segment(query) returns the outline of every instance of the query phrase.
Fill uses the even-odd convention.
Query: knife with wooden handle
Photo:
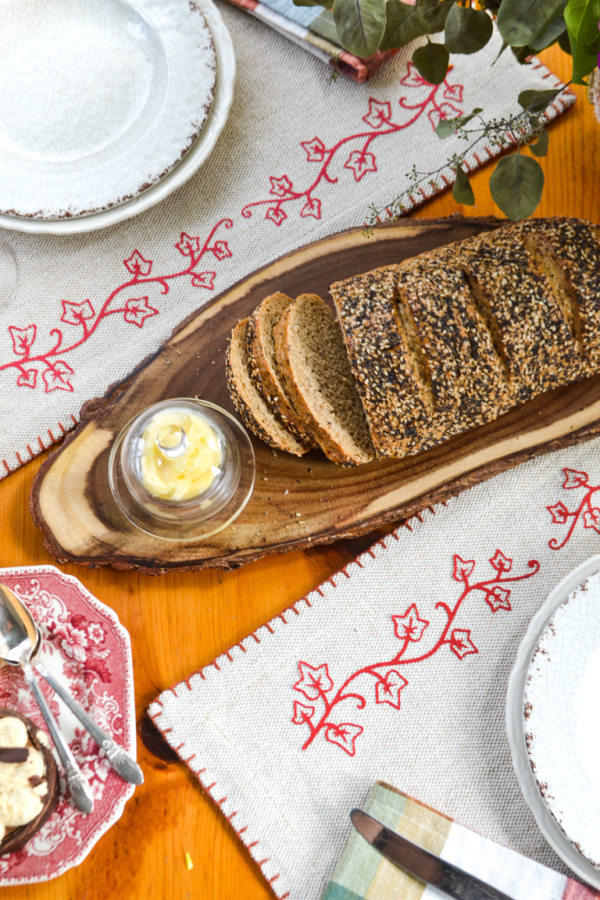
[[[416,844],[393,831],[362,810],[354,808],[350,814],[351,820],[359,833],[387,859],[413,876],[436,888],[457,900],[513,900],[509,895],[485,883],[450,863],[438,857]]]

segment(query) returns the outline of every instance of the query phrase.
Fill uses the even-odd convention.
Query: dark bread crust
[[[48,792],[43,801],[43,808],[39,815],[29,823],[18,827],[8,832],[0,843],[0,855],[20,850],[40,829],[52,813],[59,799],[59,783],[57,767],[50,749],[41,743],[37,738],[38,728],[34,722],[16,711],[0,707],[0,718],[11,717],[17,718],[26,725],[30,743],[43,755],[46,772],[46,780],[48,787]]]

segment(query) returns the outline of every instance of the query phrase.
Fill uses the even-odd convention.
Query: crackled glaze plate
[[[77,701],[135,758],[136,744],[132,663],[129,636],[114,612],[92,596],[77,579],[64,574],[52,566],[0,569],[0,582],[10,587],[27,606],[41,628],[43,640],[39,658],[56,677],[63,682]],[[41,829],[20,851],[0,857],[0,886],[35,883],[53,878],[81,862],[104,833],[121,816],[126,800],[134,793],[134,786],[124,782],[115,774],[91,737],[44,682],[40,682],[58,723],[92,788],[95,807],[90,817],[82,814],[66,800],[64,778],[60,764],[60,796],[56,809]],[[0,706],[15,709],[32,719],[47,734],[47,728],[20,671],[3,665],[0,669]]]
[[[0,0],[0,79],[2,98],[0,109],[0,211],[4,216],[28,220],[58,220],[89,216],[120,205],[145,192],[176,167],[194,145],[210,114],[216,81],[217,59],[211,31],[199,4],[185,0],[105,0],[101,3],[77,0],[48,3],[41,0]]]
[[[521,787],[543,833],[558,854],[578,875],[596,887],[600,887],[600,630],[600,556],[596,556],[570,573],[554,590],[532,622],[519,650],[517,661],[510,678],[507,707],[507,725],[514,765]]]

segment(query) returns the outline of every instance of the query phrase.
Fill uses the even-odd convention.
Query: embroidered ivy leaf
[[[546,506],[547,509],[550,513],[554,524],[565,524],[568,520],[569,515],[568,510],[562,502],[559,502],[553,506]]]
[[[325,144],[317,137],[316,137],[310,141],[301,142],[301,145],[304,149],[307,155],[307,162],[320,162],[324,160],[326,149]]]
[[[35,368],[31,368],[20,373],[17,379],[17,385],[32,388],[36,388],[37,376],[37,371]]]
[[[298,666],[302,677],[294,684],[294,689],[302,693],[310,700],[315,700],[332,689],[333,683],[329,675],[327,664],[324,664],[318,667],[314,667],[307,663],[301,661]]]
[[[86,320],[93,319],[95,315],[94,309],[88,299],[80,303],[70,302],[72,301],[62,300],[63,314],[60,321],[77,326],[82,324]]]
[[[344,168],[351,169],[354,174],[355,181],[360,181],[369,171],[377,171],[376,159],[372,153],[359,150],[355,150],[350,153],[348,158],[344,164]]]
[[[402,641],[417,642],[421,639],[425,630],[429,626],[429,621],[420,618],[416,604],[412,604],[402,616],[392,616],[396,637]]]
[[[453,579],[460,582],[466,582],[473,571],[475,566],[475,560],[463,560],[459,555],[455,554],[453,557]]]
[[[511,593],[510,589],[499,586],[492,586],[486,593],[485,598],[493,613],[497,612],[500,609],[511,610],[511,605],[509,600]]]
[[[74,374],[74,370],[63,360],[56,360],[51,367],[45,369],[42,376],[45,384],[45,392],[49,393],[55,390],[60,390],[68,392],[72,392],[73,388],[70,382],[70,377]]]
[[[146,319],[153,316],[158,315],[158,310],[150,306],[148,302],[149,297],[145,296],[140,298],[131,298],[126,301],[124,312],[124,320],[129,323],[134,324],[141,329]]]
[[[471,633],[469,629],[454,629],[451,635],[450,642],[450,648],[461,661],[466,656],[470,654],[475,654],[479,652],[477,648],[472,641],[470,637]]]
[[[438,44],[428,41],[427,44],[415,50],[413,54],[412,59],[419,73],[429,84],[434,85],[441,84],[446,76],[448,70],[449,58],[449,54],[444,45]]]
[[[271,176],[269,180],[271,184],[270,194],[280,197],[287,197],[293,189],[293,184],[288,177],[285,175],[280,178],[278,178]]]
[[[509,558],[498,549],[497,549],[493,557],[489,559],[490,564],[500,573],[507,572],[511,570],[513,563],[513,559]]]
[[[180,241],[175,246],[183,256],[194,256],[200,252],[200,241],[199,237],[192,237],[183,232],[180,234]]]
[[[374,129],[378,129],[390,122],[392,115],[391,105],[388,101],[382,102],[371,97],[369,100],[369,113],[363,117],[363,121]]]
[[[407,63],[407,74],[401,79],[400,83],[404,86],[414,88],[424,86],[428,84],[419,74],[412,60]]]
[[[461,166],[457,163],[455,181],[452,190],[452,195],[454,200],[458,203],[471,206],[475,204],[475,200],[474,193],[467,175]]]
[[[446,84],[444,89],[443,96],[446,99],[455,101],[461,104],[463,97],[463,85],[459,84],[453,85]],[[479,112],[483,111],[480,109],[478,110],[474,110],[473,113]]]
[[[492,197],[503,213],[512,220],[516,221],[529,217],[536,209],[541,199],[544,183],[544,174],[538,162],[532,158],[516,152],[500,160],[496,166],[490,178],[489,184]]]
[[[384,682],[377,680],[375,688],[376,700],[377,704],[385,703],[399,710],[401,706],[401,699],[400,694],[403,688],[410,682],[396,670],[391,670],[386,674]]]
[[[584,528],[588,529],[590,528],[600,533],[600,508],[593,508],[585,512],[583,517],[584,521]]]
[[[355,742],[358,737],[363,731],[362,727],[352,723],[340,723],[339,725],[329,724],[326,728],[325,736],[326,740],[339,746],[350,756],[355,756]]]
[[[548,151],[549,141],[548,133],[543,127],[539,134],[537,141],[528,145],[530,151],[538,158],[546,156]]]
[[[216,276],[216,272],[212,271],[206,271],[199,273],[194,273],[191,279],[191,283],[193,286],[202,287],[206,289],[213,290],[214,288],[214,280]]]
[[[210,248],[213,254],[219,261],[232,256],[232,254],[226,241],[219,240]]]
[[[320,220],[321,216],[321,199],[309,197],[301,210],[300,215],[302,217],[310,216]]]
[[[449,53],[464,54],[472,54],[482,49],[489,41],[493,32],[492,18],[483,10],[476,10],[470,6],[462,7],[453,3],[445,23],[444,43]]]
[[[131,274],[137,277],[141,275],[146,276],[150,274],[153,265],[153,261],[145,259],[136,248],[129,258],[123,261],[125,266]]]
[[[311,719],[315,711],[314,707],[303,704],[299,701],[294,701],[294,713],[291,721],[295,724],[303,724]]]
[[[376,52],[384,35],[386,20],[386,0],[335,0],[333,7],[333,14],[336,26],[337,34],[343,47],[351,53],[361,58],[370,57]]]
[[[575,489],[583,486],[587,486],[588,484],[589,477],[587,473],[564,467],[563,472],[565,476],[563,484],[563,489]]]
[[[37,329],[35,323],[24,328],[20,328],[15,326],[9,326],[8,330],[11,336],[13,346],[13,350],[16,355],[28,356],[29,352],[35,341]]]
[[[428,113],[428,117],[431,123],[433,129],[437,132],[441,122],[450,121],[456,122],[458,117],[462,116],[462,109],[449,102],[443,102],[440,106],[430,110]],[[455,129],[455,126],[451,131],[452,134]]]
[[[286,218],[287,220],[287,215],[284,210],[280,207],[276,206],[272,206],[267,209],[265,216],[266,219],[270,219],[272,221],[279,227]]]

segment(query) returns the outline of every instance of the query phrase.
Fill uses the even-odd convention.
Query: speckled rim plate
[[[539,827],[545,838],[560,857],[580,878],[596,888],[600,888],[600,869],[588,862],[568,839],[550,812],[539,790],[531,768],[525,737],[526,728],[525,709],[525,691],[530,665],[541,636],[555,613],[564,603],[571,592],[600,568],[600,555],[589,559],[571,572],[555,587],[531,622],[518,651],[516,661],[511,673],[508,686],[506,711],[507,731],[514,768],[525,799],[532,811]]]
[[[142,193],[123,203],[93,214],[73,218],[47,219],[24,218],[0,213],[0,227],[30,233],[57,234],[72,234],[98,230],[135,216],[159,202],[183,184],[196,172],[211,153],[227,120],[232,101],[235,76],[235,58],[231,39],[219,13],[211,0],[195,0],[195,5],[202,14],[211,34],[217,61],[217,74],[213,100],[209,115],[190,149],[176,165],[155,183],[145,188]]]

